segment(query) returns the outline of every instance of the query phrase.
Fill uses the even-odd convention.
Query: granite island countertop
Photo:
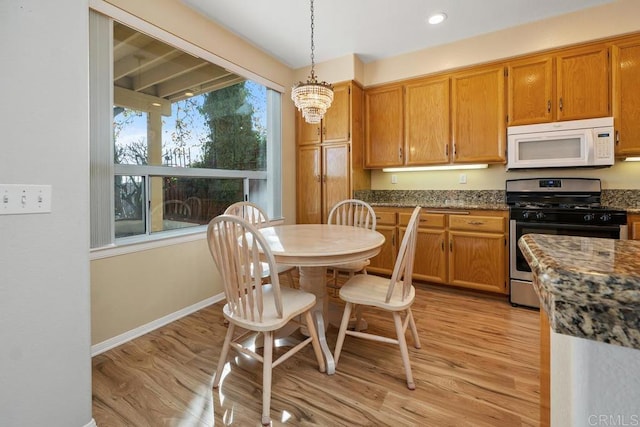
[[[548,316],[551,329],[558,333],[632,348],[640,350],[640,241],[607,239],[539,234],[528,234],[519,239],[518,244],[534,275],[534,287]]]

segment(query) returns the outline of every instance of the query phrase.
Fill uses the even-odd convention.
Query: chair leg
[[[410,307],[407,311],[407,316],[409,316],[409,323],[411,330],[412,335],[414,342],[414,347],[420,350],[421,346],[421,345],[417,329],[413,315],[411,310]]]
[[[272,372],[273,344],[273,331],[263,331],[264,338],[263,361],[263,397],[262,420],[262,425],[270,425],[271,421],[270,416],[270,404],[271,394]]]
[[[360,331],[361,330],[362,312],[362,307],[361,305],[357,305],[355,308],[356,317],[356,321],[354,330],[356,331]]]
[[[334,362],[337,368],[338,362],[345,337],[351,314],[352,308],[352,303],[346,302],[344,311],[339,331],[335,348],[334,353]]]
[[[226,362],[230,347],[230,344],[234,333],[235,325],[231,322],[228,327],[227,331],[219,359],[214,380],[213,384],[213,388],[217,388],[220,382],[223,369]]]
[[[325,362],[320,345],[318,336],[313,317],[310,310],[305,313],[305,318],[308,332],[312,340],[312,345],[318,364],[320,372],[326,372],[326,367]]]
[[[407,385],[410,390],[415,390],[415,384],[413,378],[409,359],[409,355],[405,337],[402,319],[399,312],[393,312],[393,315],[398,342],[407,380]]]
[[[289,282],[289,286],[292,288],[296,288],[292,272],[292,269],[286,271],[287,277]]]

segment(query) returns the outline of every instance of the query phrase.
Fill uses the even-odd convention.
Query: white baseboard
[[[199,310],[210,305],[225,299],[224,293],[221,293],[175,312],[155,320],[139,327],[94,345],[91,348],[91,357],[95,356],[145,334]]]
[[[94,419],[92,418],[90,422],[85,425],[84,427],[97,427],[97,425]]]

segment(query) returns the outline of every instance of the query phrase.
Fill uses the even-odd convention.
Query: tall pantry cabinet
[[[363,169],[363,90],[356,82],[347,82],[334,85],[334,100],[320,124],[307,124],[299,111],[296,112],[297,166],[297,223],[326,223],[329,211],[338,202],[344,199],[351,198],[354,190],[370,189],[370,172]]]

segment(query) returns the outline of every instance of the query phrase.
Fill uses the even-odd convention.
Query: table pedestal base
[[[314,318],[316,322],[316,327],[322,351],[325,357],[327,368],[327,374],[331,375],[335,373],[335,363],[333,357],[326,340],[326,329],[328,325],[329,313],[329,303],[326,288],[326,267],[303,267],[299,267],[300,279],[299,278],[300,289],[313,294],[316,296],[316,304],[312,312]]]

